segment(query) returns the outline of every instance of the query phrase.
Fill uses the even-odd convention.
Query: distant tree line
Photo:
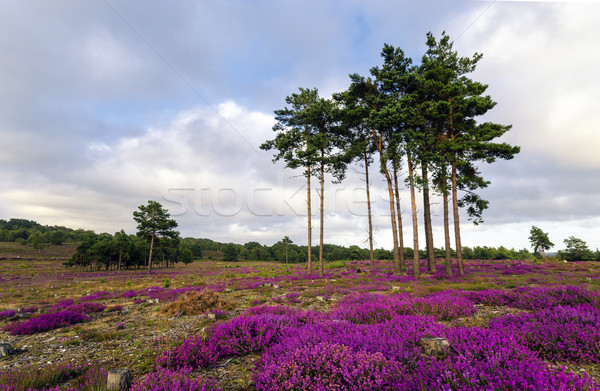
[[[44,226],[34,221],[16,218],[12,218],[7,221],[0,218],[0,242],[20,242],[24,244],[29,244],[36,248],[40,248],[47,244],[57,245],[61,245],[68,242],[72,243],[82,241],[84,236],[92,231],[81,230],[75,230],[61,226]]]
[[[75,253],[64,265],[70,267],[78,267],[93,270],[116,270],[148,267],[149,252],[150,248],[147,240],[136,235],[128,235],[122,230],[113,235],[106,233],[97,234],[93,232],[88,232],[76,249]],[[163,238],[158,238],[154,244],[153,266],[159,268],[174,267],[176,262],[190,263],[196,258],[201,257],[201,252],[194,244],[195,239]]]
[[[225,261],[240,261],[244,260],[273,261],[280,262],[286,260],[284,240],[280,241],[271,246],[262,245],[254,241],[243,244],[227,243],[220,243],[212,241],[208,244],[207,239],[200,239],[205,241],[205,250],[212,250],[223,249],[217,254]],[[516,250],[501,246],[497,248],[485,246],[468,247],[463,245],[463,252],[465,259],[500,260],[533,259],[535,255],[526,249]],[[369,259],[370,249],[361,248],[355,245],[347,247],[329,244],[323,244],[323,257],[328,261]],[[307,262],[308,247],[289,243],[288,248],[288,262],[293,263],[302,263]],[[394,260],[393,250],[380,248],[373,250],[374,258],[378,260]],[[436,258],[441,259],[446,255],[444,248],[434,248],[434,254]],[[320,251],[320,246],[311,246],[312,257],[318,258]],[[414,254],[413,249],[405,246],[403,250],[407,257],[412,258]],[[427,253],[424,248],[418,251],[418,259],[426,259]],[[455,250],[450,248],[452,257],[456,256]]]
[[[109,270],[128,269],[148,267],[149,251],[149,242],[146,237],[135,235],[128,235],[122,230],[113,235],[106,233],[97,234],[94,231],[53,226],[43,226],[34,221],[23,219],[11,219],[7,221],[0,219],[0,241],[16,241],[34,246],[38,238],[44,238],[43,244],[78,243],[75,254],[64,265],[71,267],[79,267],[91,270]],[[177,237],[156,239],[153,261],[154,267],[173,267],[175,263],[182,262],[186,264],[198,259],[233,261],[252,261],[306,263],[308,259],[308,247],[295,244],[287,237],[270,246],[253,241],[244,244],[224,243],[205,238]],[[517,250],[504,247],[477,246],[473,247],[462,246],[462,252],[464,259],[499,260],[535,259],[539,257],[534,243],[534,253],[526,249]],[[555,253],[557,258],[572,261],[600,261],[600,250],[592,251],[583,240],[571,237],[564,240],[566,248]],[[327,261],[370,259],[370,250],[355,245],[348,247],[323,243],[323,256]],[[394,250],[380,248],[372,251],[375,260],[394,260]],[[438,260],[446,257],[446,248],[434,248],[434,255]],[[310,253],[316,260],[319,256],[321,246],[312,246]],[[403,252],[408,259],[415,255],[411,247],[403,247]],[[419,259],[427,259],[427,250],[420,249],[417,255]],[[53,242],[48,239],[58,232],[63,240]],[[456,251],[450,248],[451,257],[456,257]],[[549,242],[547,235],[542,230],[544,241]],[[6,240],[6,232],[11,232],[8,238],[13,240]]]

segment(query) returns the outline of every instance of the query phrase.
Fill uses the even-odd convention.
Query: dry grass
[[[173,302],[162,308],[161,313],[169,315],[198,315],[217,310],[223,310],[228,308],[231,306],[228,302],[221,300],[218,293],[210,290],[205,290],[200,292],[196,291],[190,291],[181,296],[177,301]]]

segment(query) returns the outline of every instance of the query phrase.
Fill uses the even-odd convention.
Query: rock
[[[314,298],[318,301],[324,302],[328,300],[323,296],[317,296]]]
[[[399,286],[392,286],[392,291],[400,291],[401,289],[401,287]]]
[[[424,354],[430,356],[434,356],[438,357],[447,355],[447,351],[450,346],[446,338],[437,337],[435,338],[421,338],[420,342]]]
[[[110,390],[124,391],[128,389],[130,384],[130,374],[128,368],[116,368],[108,371],[107,384],[107,389]]]
[[[11,345],[7,343],[0,343],[0,357],[8,356],[12,354],[14,350],[13,349]]]
[[[209,319],[214,320],[216,319],[216,314],[214,313],[208,313],[207,316]]]
[[[274,289],[276,289],[280,288],[280,285],[275,284],[271,287]]]

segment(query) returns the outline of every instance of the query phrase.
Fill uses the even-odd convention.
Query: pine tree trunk
[[[442,191],[443,199],[443,209],[444,227],[445,249],[445,273],[448,275],[452,275],[452,271],[450,243],[449,220],[448,199],[447,182],[447,178],[445,174],[442,180],[443,180],[443,187]]]
[[[397,167],[394,163],[393,170],[393,175],[395,191],[395,196],[397,219],[398,225],[397,229],[398,233],[398,237],[400,270],[402,273],[406,273],[405,257],[404,252],[403,229],[402,216],[401,214],[398,181]]]
[[[420,278],[420,264],[419,255],[418,226],[416,204],[415,188],[414,179],[414,171],[413,162],[411,157],[410,152],[407,152],[407,157],[409,174],[409,178],[411,198],[412,223],[413,229],[413,278]]]
[[[312,254],[311,239],[312,235],[311,214],[311,187],[310,183],[311,173],[311,168],[308,164],[307,171],[307,200],[308,222],[308,269],[309,273],[312,273]]]
[[[453,215],[455,236],[456,254],[457,255],[458,273],[460,276],[465,274],[464,262],[462,258],[462,252],[460,232],[459,210],[458,206],[457,189],[457,178],[456,167],[454,163],[452,163],[452,171],[451,175],[452,181],[452,188],[453,210]]]
[[[374,129],[371,129],[374,141],[378,151],[380,160],[380,168],[386,179],[388,188],[389,203],[393,237],[393,242],[394,248],[393,252],[394,256],[394,268],[395,272],[400,272],[399,267],[399,260],[398,241],[394,201],[394,194],[392,182],[385,158],[385,152],[383,148],[383,142],[382,137],[378,135]]]
[[[433,239],[432,227],[431,220],[431,212],[429,192],[429,184],[428,177],[427,166],[424,161],[421,166],[422,168],[423,190],[424,214],[424,220],[426,240],[427,264],[429,272],[434,273],[436,272],[435,256],[434,252]]]
[[[319,272],[321,277],[325,276],[324,275],[323,252],[324,228],[324,165],[325,164],[321,163],[320,172],[320,186],[321,190],[320,195],[320,237],[319,258]]]
[[[371,267],[374,272],[375,266],[373,246],[373,237],[372,218],[371,207],[370,194],[369,173],[368,166],[369,168],[368,156],[366,152],[364,153],[365,165],[366,192],[367,197],[368,215],[368,227],[369,243],[370,257]]]
[[[148,274],[151,274],[152,266],[152,259],[153,245],[155,236],[153,233],[151,237],[151,242],[150,246],[148,262]]]
[[[389,204],[391,220],[393,237],[393,242],[394,272],[400,272],[400,265],[398,244],[398,240],[396,220],[396,216],[394,198],[394,191],[391,177],[389,171],[383,161],[381,165],[386,180],[388,188]]]
[[[121,270],[122,266],[122,250],[120,247],[119,252],[118,269],[119,270]]]

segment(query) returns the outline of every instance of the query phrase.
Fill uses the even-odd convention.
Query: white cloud
[[[600,16],[600,7],[571,4],[519,4],[508,3],[494,5],[455,43],[460,52],[469,55],[476,51],[485,54],[475,74],[477,79],[490,84],[489,92],[499,104],[490,116],[500,122],[513,124],[513,129],[507,139],[526,146],[526,152],[558,161],[563,166],[578,169],[600,168],[600,154],[596,153],[596,146],[600,144],[600,132],[596,131],[600,124],[600,98],[597,93],[600,88],[600,75],[597,71],[597,65],[600,61],[600,52],[596,37],[600,36],[600,25],[596,22]],[[474,19],[480,11],[474,11],[464,16],[464,20]]]

